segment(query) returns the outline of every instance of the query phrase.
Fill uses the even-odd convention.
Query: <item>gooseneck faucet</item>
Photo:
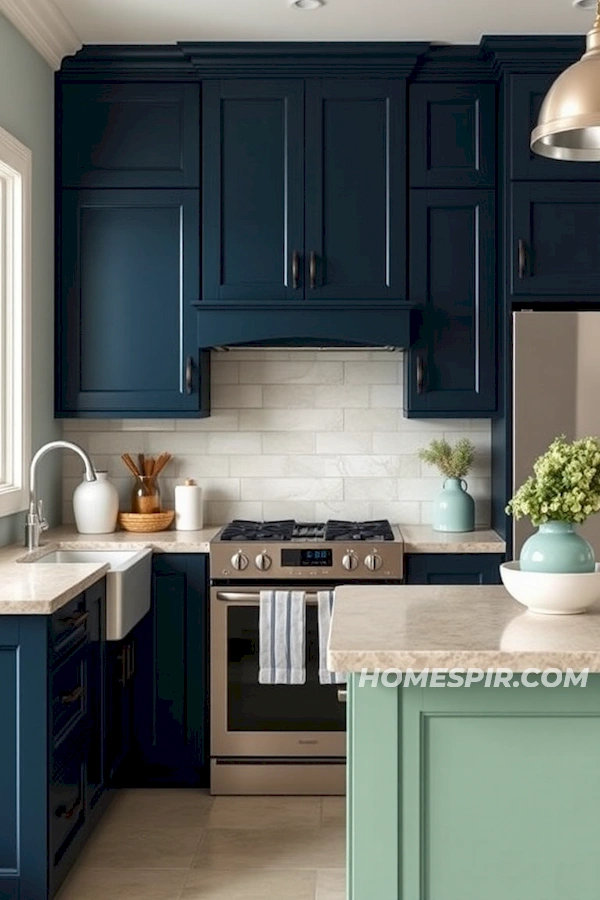
[[[85,468],[85,477],[87,481],[96,481],[96,476],[94,467],[90,458],[83,448],[73,442],[58,440],[43,445],[33,456],[30,466],[30,473],[29,510],[26,517],[25,532],[25,545],[30,551],[39,547],[41,533],[48,529],[49,525],[44,516],[42,500],[37,498],[36,483],[36,471],[38,462],[49,452],[56,449],[66,449],[74,451],[82,458]]]

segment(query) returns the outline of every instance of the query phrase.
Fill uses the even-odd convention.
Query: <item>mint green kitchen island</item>
[[[348,900],[599,900],[600,892],[600,674],[600,607],[581,616],[540,617],[527,613],[501,587],[351,586],[338,589],[329,647],[329,668],[349,672],[348,690]],[[389,687],[369,680],[361,687],[359,672],[390,669],[421,671],[434,668],[493,668],[492,685]],[[555,669],[545,680],[561,684],[546,687],[534,672],[525,677],[536,686],[526,687],[518,675],[493,687],[498,668],[522,673],[530,669]],[[580,671],[590,668],[586,686],[565,683],[564,670]]]

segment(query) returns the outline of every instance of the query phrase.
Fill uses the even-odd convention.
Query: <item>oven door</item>
[[[263,685],[258,682],[259,658],[259,587],[211,587],[211,756],[223,757],[345,757],[345,706],[338,697],[338,691],[345,685],[321,685],[318,678],[318,624],[315,585],[307,591],[306,642],[307,679],[305,685]]]

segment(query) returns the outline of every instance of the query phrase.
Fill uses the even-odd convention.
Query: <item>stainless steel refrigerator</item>
[[[564,434],[570,439],[600,434],[600,312],[535,312],[525,311],[513,314],[513,338],[514,342],[513,365],[513,491],[531,474],[533,462],[557,435]],[[594,546],[596,556],[600,559],[600,514],[590,518],[581,528],[581,532]],[[534,531],[529,522],[523,519],[515,523],[513,538],[513,558],[518,558],[522,543]]]

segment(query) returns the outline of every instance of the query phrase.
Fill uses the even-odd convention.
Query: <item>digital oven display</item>
[[[332,567],[332,549],[313,549],[292,548],[281,550],[281,563],[282,567]]]

